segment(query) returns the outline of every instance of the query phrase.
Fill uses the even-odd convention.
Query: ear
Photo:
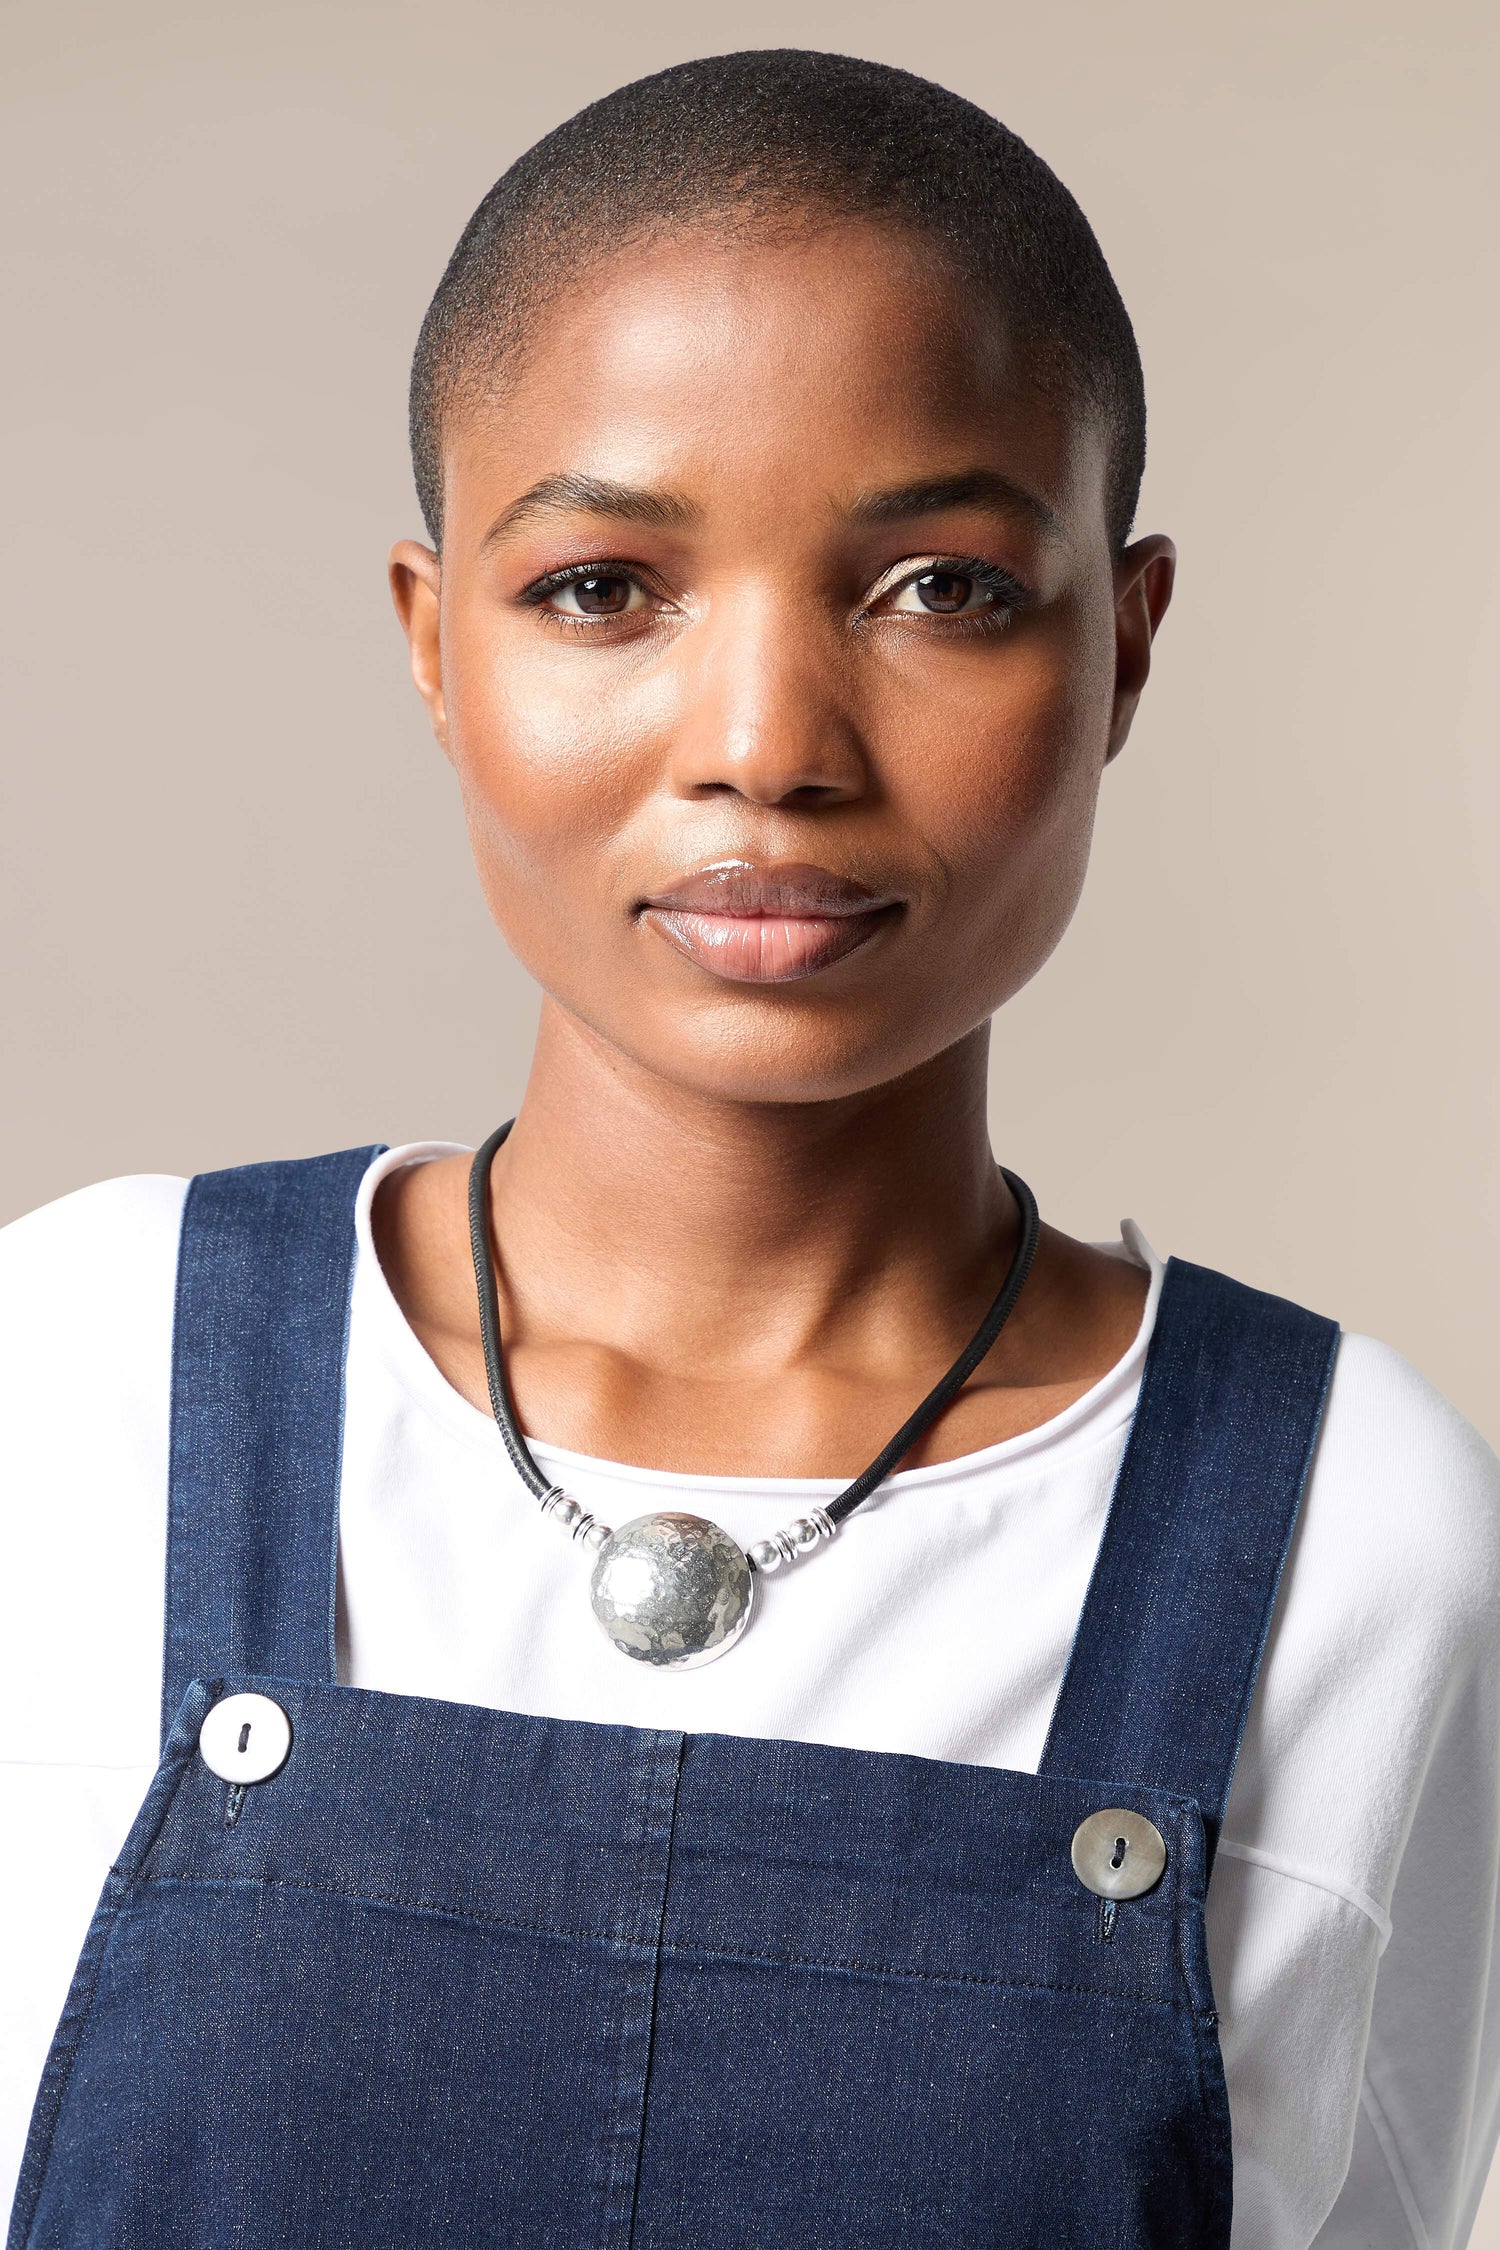
[[[412,677],[425,703],[434,735],[447,755],[449,744],[442,682],[440,628],[440,560],[433,550],[414,541],[402,540],[392,548],[387,569],[393,600],[409,645]]]
[[[1152,643],[1172,595],[1177,553],[1171,540],[1161,535],[1152,535],[1128,545],[1115,567],[1116,680],[1106,761],[1114,758],[1126,741],[1135,710],[1149,674]]]

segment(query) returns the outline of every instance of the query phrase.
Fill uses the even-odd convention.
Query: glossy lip
[[[875,893],[858,880],[810,863],[779,861],[758,864],[734,858],[701,868],[642,900],[639,914],[681,953],[730,982],[789,983],[818,973],[862,947],[903,910],[904,902],[895,893]]]

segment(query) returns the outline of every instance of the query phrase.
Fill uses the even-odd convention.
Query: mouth
[[[902,899],[821,867],[799,862],[754,863],[734,858],[698,870],[642,900],[638,915],[680,952],[718,976],[735,982],[780,984],[813,976],[866,945],[905,910]]]

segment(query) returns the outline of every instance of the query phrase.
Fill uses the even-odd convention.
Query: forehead
[[[632,247],[595,264],[551,296],[489,385],[444,428],[447,536],[492,520],[495,507],[545,477],[572,474],[689,491],[707,508],[751,507],[784,515],[804,502],[987,465],[1036,496],[1046,510],[1081,527],[1102,514],[1105,446],[1096,421],[1036,377],[1034,354],[1000,303],[960,278],[929,243],[896,228],[850,221],[739,239],[700,229]]]

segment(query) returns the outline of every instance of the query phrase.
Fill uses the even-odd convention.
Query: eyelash
[[[889,586],[885,598],[892,598],[920,579],[932,575],[955,576],[969,579],[994,597],[992,608],[965,616],[929,612],[924,630],[941,629],[951,636],[1003,631],[1032,600],[1030,592],[1004,568],[975,556],[945,555],[928,559]],[[913,612],[898,613],[903,624],[917,614]]]
[[[993,607],[967,616],[929,612],[923,630],[937,630],[949,637],[1004,630],[1033,599],[1029,591],[1005,569],[980,558],[954,555],[930,558],[887,587],[881,599],[890,599],[929,574],[967,577],[994,596]],[[541,611],[553,625],[575,633],[594,634],[617,621],[606,615],[593,620],[547,609],[548,597],[570,585],[592,578],[621,578],[650,596],[652,590],[637,565],[601,557],[544,574],[521,591],[518,602]],[[895,613],[903,625],[918,613]]]
[[[619,578],[639,587],[649,595],[651,591],[638,567],[616,560],[600,558],[545,574],[523,589],[518,598],[521,604],[539,609],[553,624],[569,630],[593,633],[615,621],[607,616],[592,621],[582,616],[569,616],[546,608],[548,597],[570,585],[594,578]]]

